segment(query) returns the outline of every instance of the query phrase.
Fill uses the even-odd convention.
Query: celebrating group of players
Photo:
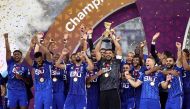
[[[19,50],[15,50],[12,57],[8,40],[8,34],[4,34],[6,50],[7,70],[8,74],[7,79],[1,78],[1,91],[5,93],[6,89],[8,100],[7,104],[10,109],[20,108],[24,109],[28,108],[29,97],[28,88],[32,85],[34,88],[34,108],[37,109],[110,109],[161,109],[160,98],[164,98],[158,94],[161,92],[166,91],[168,95],[166,103],[164,107],[166,109],[190,109],[190,84],[190,80],[189,51],[186,49],[182,50],[180,42],[176,42],[177,52],[177,60],[170,52],[166,51],[161,54],[156,52],[155,47],[155,43],[161,33],[156,33],[153,37],[151,45],[151,53],[147,56],[143,54],[143,48],[145,44],[144,42],[140,43],[133,52],[128,52],[126,59],[125,61],[122,57],[122,49],[119,42],[121,37],[114,37],[116,36],[114,31],[107,32],[109,37],[102,36],[96,46],[93,46],[92,37],[92,29],[87,30],[84,26],[81,31],[82,36],[80,41],[81,47],[81,51],[74,53],[69,57],[69,51],[64,44],[61,54],[52,52],[49,48],[53,42],[52,39],[47,47],[37,39],[40,34],[34,36],[32,40],[28,51],[24,60],[22,60],[22,52]],[[102,43],[112,43],[112,49],[101,48]],[[90,50],[90,54],[87,56],[87,45],[89,45]],[[66,43],[68,39],[64,37]]]

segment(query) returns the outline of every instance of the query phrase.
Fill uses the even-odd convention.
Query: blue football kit
[[[142,74],[139,79],[142,83],[142,89],[141,93],[140,108],[138,109],[161,109],[160,101],[159,92],[159,87],[160,83],[164,82],[164,77],[162,73],[158,72],[156,72],[156,73],[148,75]]]
[[[11,108],[15,108],[19,105],[20,106],[28,106],[28,99],[27,95],[26,86],[24,81],[16,78],[16,74],[17,74],[23,77],[24,78],[30,78],[31,75],[30,74],[29,70],[25,65],[21,64],[17,64],[13,59],[12,57],[8,62],[7,60],[8,69],[7,67],[8,75],[7,91],[8,97],[8,107]]]
[[[69,79],[69,89],[67,97],[65,102],[64,109],[86,109],[87,107],[87,99],[86,84],[87,68],[87,64],[85,63],[83,63],[79,66],[74,65],[76,64],[71,63],[66,65],[67,75],[69,77],[68,81]]]
[[[52,83],[51,72],[52,74],[52,63],[51,63],[46,60],[44,60],[43,65],[39,67],[37,64],[37,63],[34,62],[33,66],[34,70],[34,88],[35,92],[34,103],[34,108],[37,109],[52,109],[53,100]]]

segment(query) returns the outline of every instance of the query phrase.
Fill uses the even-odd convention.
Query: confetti
[[[67,4],[69,4],[70,0],[45,0],[42,2],[38,0],[2,0],[4,1],[0,1],[0,27],[0,35],[3,36],[3,33],[9,33],[9,40],[12,52],[15,49],[20,49],[25,52],[22,54],[25,54],[28,49],[30,41],[35,31],[47,31],[49,27],[53,22],[56,16],[64,9]],[[0,48],[4,48],[4,42],[0,44]],[[4,40],[3,37],[0,37],[0,40]]]

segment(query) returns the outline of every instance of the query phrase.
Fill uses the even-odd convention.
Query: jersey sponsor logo
[[[151,76],[144,76],[144,81],[155,81],[156,78],[154,78]]]
[[[44,69],[42,68],[40,69],[35,69],[35,75],[45,74],[44,73]]]
[[[52,75],[61,75],[60,70],[52,70]]]
[[[81,77],[81,73],[77,73],[76,71],[71,71],[70,76],[71,77]]]
[[[122,83],[122,88],[128,89],[129,87],[130,89],[130,84],[128,83]]]

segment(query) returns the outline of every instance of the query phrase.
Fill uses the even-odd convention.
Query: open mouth
[[[148,64],[145,65],[147,66],[145,67],[150,68],[150,65]]]

